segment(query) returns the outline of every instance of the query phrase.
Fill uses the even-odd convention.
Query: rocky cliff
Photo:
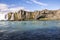
[[[6,17],[8,21],[9,20],[19,21],[24,20],[60,20],[60,10],[49,10],[45,9],[45,10],[38,11],[30,12],[22,10],[17,11],[19,12],[12,13],[14,12],[9,12]]]

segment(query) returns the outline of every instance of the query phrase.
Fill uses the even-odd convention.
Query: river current
[[[60,21],[0,21],[0,40],[60,40]]]

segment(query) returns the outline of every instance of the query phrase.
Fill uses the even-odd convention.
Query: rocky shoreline
[[[60,20],[60,10],[50,10],[44,9],[46,10],[36,11],[31,12],[29,11],[19,10],[18,12],[14,12],[13,14],[13,12],[9,12],[9,13],[5,15],[5,18],[9,21],[22,21],[35,20]]]

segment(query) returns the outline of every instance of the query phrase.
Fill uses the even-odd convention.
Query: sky
[[[28,11],[41,10],[45,9],[54,10],[60,9],[60,0],[0,0],[0,17],[1,15],[0,19],[3,19],[4,15],[8,12],[14,12],[22,9]],[[2,16],[3,14],[3,18]]]

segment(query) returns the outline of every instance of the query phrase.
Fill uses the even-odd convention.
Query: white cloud
[[[10,5],[11,7],[16,6],[15,4],[12,4]]]
[[[40,2],[39,2],[36,0],[30,0],[33,2],[39,5],[43,6],[47,6],[48,4]]]
[[[15,8],[10,8],[9,11],[14,12],[18,11],[22,9],[26,9],[23,7],[13,7]]]
[[[0,13],[4,12],[8,12],[13,11],[11,12],[17,11],[21,9],[23,9],[25,8],[20,6],[18,7],[14,7],[12,6],[17,6],[13,4],[9,5],[1,3],[0,4]],[[9,9],[9,7],[10,7],[10,8]]]
[[[0,4],[0,20],[5,20],[5,15],[9,12],[14,12],[22,9],[26,9],[23,7],[13,7],[13,8],[11,7],[16,5],[13,4],[9,5],[1,3]],[[9,7],[10,7],[10,8],[9,9]]]
[[[10,7],[6,4],[0,3],[0,14],[3,13],[4,13],[8,11],[8,7]]]
[[[7,9],[8,7],[8,5],[0,3],[0,10]]]
[[[29,1],[25,1],[27,2],[26,3],[31,4],[33,3]]]

